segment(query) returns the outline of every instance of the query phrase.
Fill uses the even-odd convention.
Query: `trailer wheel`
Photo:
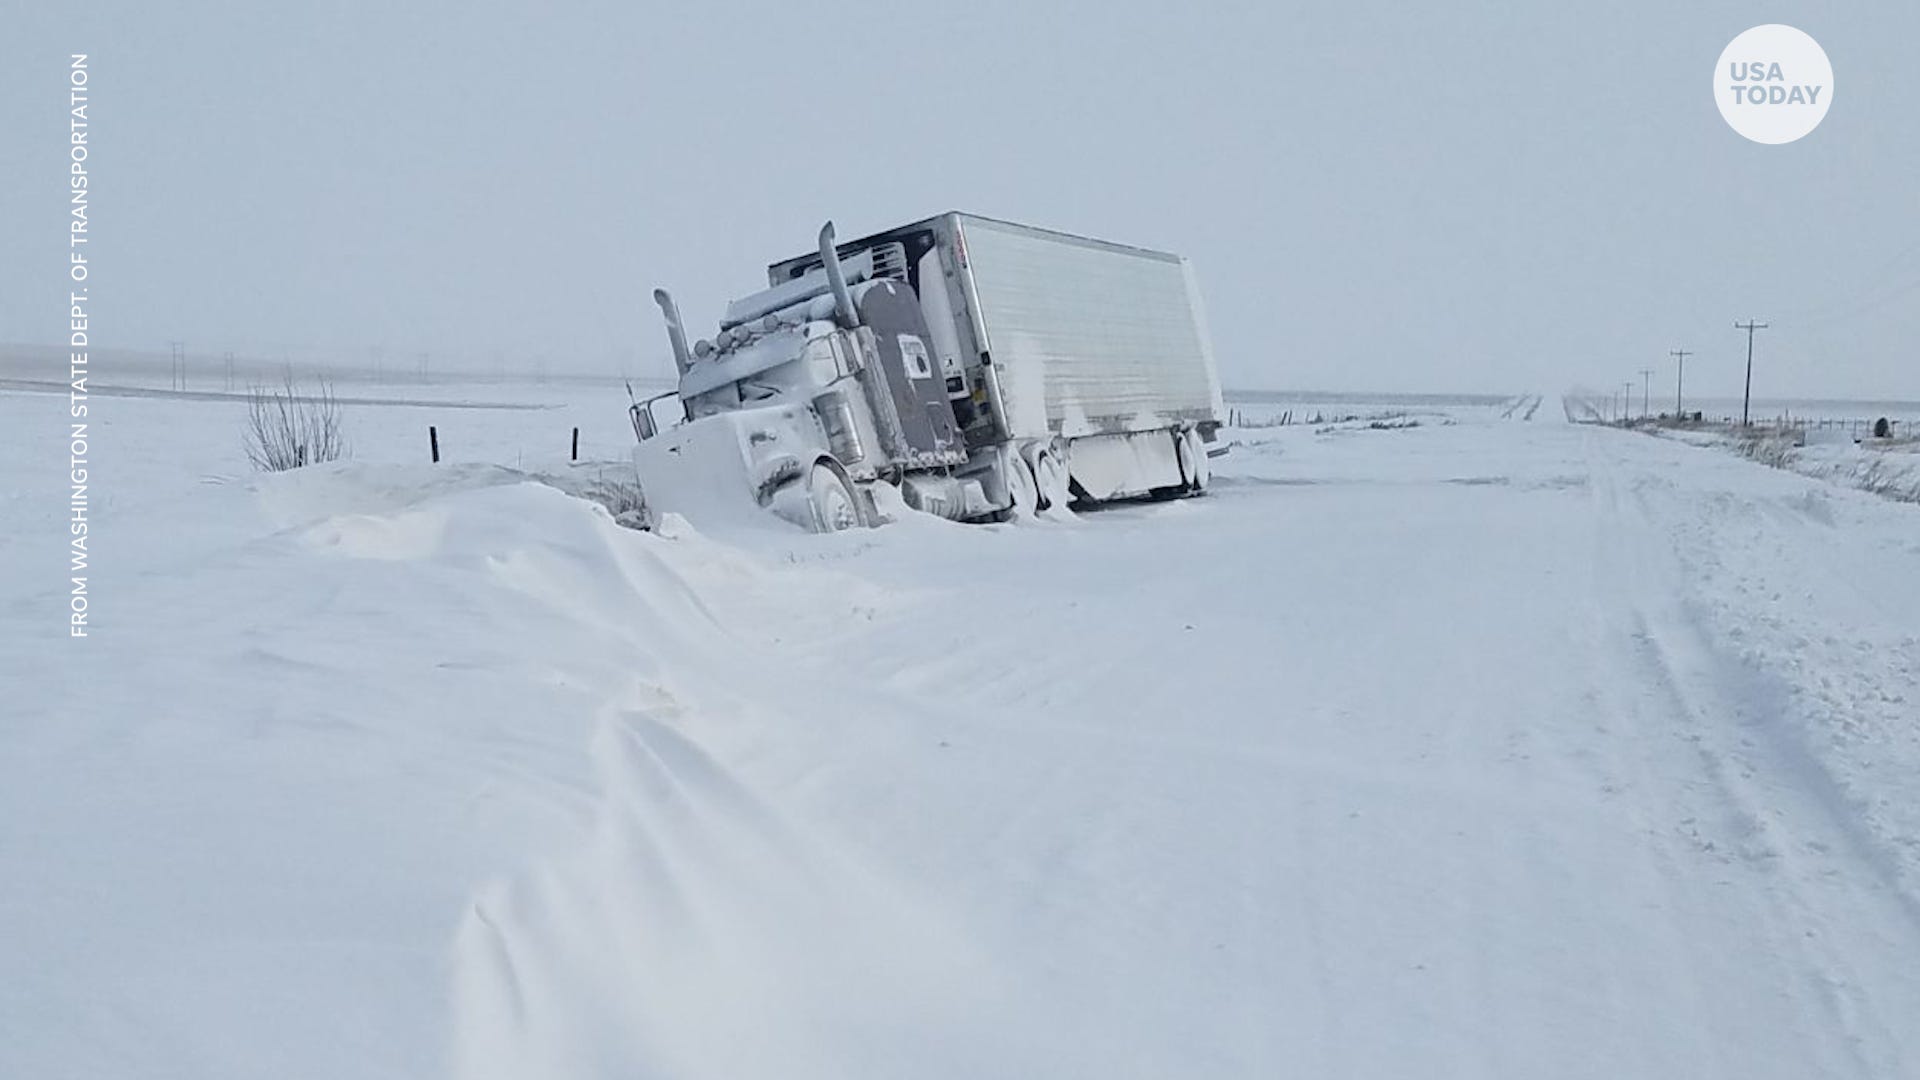
[[[824,533],[844,531],[860,526],[862,522],[857,499],[846,479],[836,470],[825,464],[815,464],[809,474],[807,485],[808,502],[812,512],[814,531]]]
[[[1035,455],[1034,470],[1039,510],[1064,509],[1071,500],[1067,473],[1058,456],[1051,449],[1042,449]]]
[[[1010,446],[1004,450],[1001,463],[1003,476],[1009,498],[1008,520],[1030,518],[1035,514],[1039,498],[1039,494],[1034,472],[1021,455]]]
[[[1196,429],[1188,429],[1179,436],[1178,450],[1181,470],[1188,492],[1201,495],[1206,489],[1210,479],[1210,465],[1202,439]]]

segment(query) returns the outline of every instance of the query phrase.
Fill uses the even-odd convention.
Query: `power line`
[[[1685,358],[1692,354],[1689,350],[1681,349],[1674,349],[1669,351],[1669,355],[1676,357],[1678,362],[1676,373],[1676,400],[1675,419],[1679,419],[1682,412],[1682,390]]]
[[[1851,299],[1838,299],[1821,307],[1803,308],[1788,314],[1788,322],[1801,328],[1815,328],[1868,313],[1920,287],[1920,278],[1902,281],[1905,274],[1896,275],[1895,270],[1920,251],[1920,240],[1904,247],[1871,272],[1860,276],[1860,280],[1872,283],[1855,293]]]
[[[1735,322],[1735,328],[1747,330],[1749,339],[1747,357],[1745,388],[1743,395],[1743,414],[1742,427],[1749,426],[1749,413],[1753,351],[1753,334],[1758,329],[1768,328],[1768,324],[1758,323],[1750,320],[1744,324]]]

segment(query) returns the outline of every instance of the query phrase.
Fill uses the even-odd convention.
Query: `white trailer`
[[[893,483],[913,508],[964,520],[999,520],[1070,502],[1202,493],[1208,481],[1207,452],[1222,419],[1220,390],[1193,272],[1178,256],[958,213],[950,213],[838,245],[829,222],[817,249],[769,266],[769,288],[730,304],[716,337],[688,345],[672,298],[657,290],[677,362],[680,423],[661,429],[649,404],[635,408],[639,477],[655,510],[706,501],[715,485],[731,486],[818,529],[873,521],[872,484]]]

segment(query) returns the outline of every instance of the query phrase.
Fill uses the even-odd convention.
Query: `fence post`
[[[437,434],[437,427],[430,425],[429,430],[430,439],[431,457],[433,462],[438,463],[440,459],[440,455]]]
[[[572,441],[571,456],[570,460],[574,461],[578,460],[579,429],[576,425],[572,430]]]

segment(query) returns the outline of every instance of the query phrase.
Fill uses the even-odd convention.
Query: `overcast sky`
[[[849,236],[955,208],[1179,252],[1196,261],[1224,380],[1233,387],[1512,392],[1614,384],[1649,365],[1671,386],[1670,347],[1690,347],[1689,386],[1737,395],[1744,345],[1735,318],[1765,319],[1756,394],[1920,398],[1920,10],[1911,0],[1834,3],[1050,3],[943,4],[39,4],[9,13],[0,46],[0,342],[59,343],[64,292],[67,53],[92,55],[96,338],[104,346],[309,353],[546,358],[551,370],[659,376],[671,370],[650,288],[669,285],[696,327],[710,327],[726,299],[762,285],[764,263],[805,248],[828,216]],[[1819,130],[1786,147],[1751,144],[1725,126],[1710,96],[1714,61],[1735,33],[1770,20],[1796,24],[1823,44],[1835,68],[1834,104]]]

